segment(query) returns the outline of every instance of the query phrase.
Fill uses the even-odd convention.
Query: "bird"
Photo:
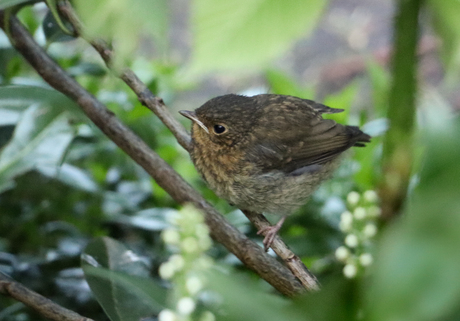
[[[362,147],[372,139],[356,126],[342,125],[331,119],[323,119],[321,115],[340,113],[344,109],[335,109],[314,101],[287,95],[265,94],[250,96],[228,94],[212,98],[194,111],[182,110],[178,112],[192,121],[190,157],[197,170],[204,180],[217,195],[240,209],[265,214],[275,214],[282,216],[277,223],[259,230],[258,234],[264,235],[263,244],[266,252],[268,250],[287,217],[305,204],[321,182],[329,178],[340,162],[340,155],[352,146]]]

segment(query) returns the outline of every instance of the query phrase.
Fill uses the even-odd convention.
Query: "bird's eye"
[[[226,131],[226,127],[225,127],[222,125],[214,125],[214,127],[213,128],[215,133],[217,134],[221,134],[225,132]]]

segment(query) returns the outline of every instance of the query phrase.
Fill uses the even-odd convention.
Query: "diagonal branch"
[[[276,254],[281,258],[286,265],[291,271],[298,279],[308,291],[317,291],[320,287],[319,283],[317,279],[308,269],[303,263],[300,258],[291,251],[278,235],[276,235],[271,245],[271,247]],[[264,215],[244,210],[243,212],[245,215],[258,230],[260,230],[266,227],[271,225]]]
[[[128,128],[104,105],[82,87],[59,66],[46,53],[34,40],[17,18],[13,17],[8,21],[12,44],[41,76],[46,81],[54,88],[63,93],[76,102],[90,119],[114,142],[145,170],[176,201],[181,204],[192,203],[204,213],[206,222],[209,227],[212,238],[223,245],[236,256],[249,268],[253,270],[279,291],[288,296],[293,296],[304,291],[303,287],[287,268],[275,259],[266,254],[263,249],[249,239],[230,224],[196,191],[173,169],[143,141]],[[5,22],[4,11],[0,10],[0,25],[3,29]]]
[[[0,293],[11,297],[23,303],[37,312],[44,317],[56,321],[93,321],[93,320],[82,316],[73,311],[67,309],[31,290],[19,283],[10,279],[0,272]]]

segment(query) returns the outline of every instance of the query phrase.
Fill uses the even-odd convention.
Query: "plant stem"
[[[397,10],[394,23],[394,53],[392,59],[392,82],[388,102],[388,118],[390,122],[390,128],[385,137],[384,141],[382,163],[383,174],[379,191],[382,202],[382,217],[384,221],[389,221],[399,213],[406,197],[407,191],[412,170],[413,158],[413,142],[416,105],[417,79],[417,63],[416,52],[418,40],[418,20],[423,0],[400,0],[396,2]]]

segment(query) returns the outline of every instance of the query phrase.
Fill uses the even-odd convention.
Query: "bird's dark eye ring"
[[[213,128],[215,133],[217,134],[221,134],[225,132],[226,131],[226,127],[225,127],[222,125],[217,124],[216,126],[215,124]]]

